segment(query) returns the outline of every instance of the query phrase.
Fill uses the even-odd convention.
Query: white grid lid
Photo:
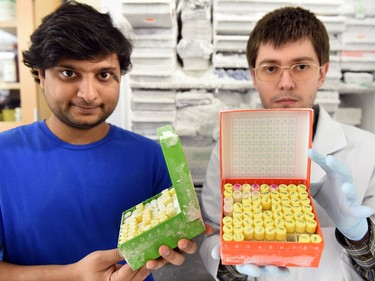
[[[220,161],[222,178],[252,178],[309,179],[309,159],[307,153],[308,149],[311,145],[312,133],[313,109],[261,109],[259,110],[230,110],[220,112],[220,122],[221,156]]]

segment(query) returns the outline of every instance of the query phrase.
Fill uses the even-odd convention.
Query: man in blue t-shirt
[[[68,2],[46,17],[31,36],[30,48],[22,53],[24,62],[31,71],[36,81],[41,87],[52,114],[45,120],[0,133],[0,157],[2,164],[0,170],[0,280],[90,280],[152,280],[150,269],[159,269],[168,262],[177,265],[183,264],[184,252],[190,254],[196,252],[196,243],[186,239],[180,239],[178,252],[162,245],[159,249],[161,259],[148,261],[145,266],[135,271],[128,266],[119,264],[124,259],[116,248],[122,212],[171,186],[169,175],[160,146],[156,142],[109,124],[106,120],[114,110],[118,102],[121,76],[129,70],[132,45],[113,24],[108,14],[101,14],[90,6],[73,2]]]

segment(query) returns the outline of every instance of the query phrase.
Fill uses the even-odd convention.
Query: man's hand
[[[143,267],[137,270],[132,270],[128,264],[122,265],[117,263],[124,260],[118,249],[111,249],[113,250],[100,251],[96,251],[88,255],[76,263],[71,265],[72,271],[66,275],[71,275],[73,276],[72,280],[91,281],[138,281],[143,280],[151,273],[147,268]]]
[[[311,192],[314,196],[314,198],[326,212],[335,224],[338,230],[347,238],[354,241],[360,241],[368,231],[368,224],[366,218],[374,214],[374,210],[366,206],[362,206],[359,200],[356,188],[353,183],[351,172],[342,162],[332,156],[324,156],[311,149],[308,152],[309,157],[325,171],[326,175],[321,182],[315,183],[311,183],[310,188]]]
[[[272,265],[262,266],[258,266],[254,264],[242,264],[240,265],[236,265],[236,268],[238,272],[252,277],[259,277],[262,275],[285,276],[289,276],[290,274],[290,270],[286,267],[280,267]],[[212,250],[211,254],[213,258],[213,259],[217,260],[221,258],[220,255],[220,244],[217,244]]]
[[[146,268],[150,270],[153,269],[159,269],[165,265],[165,264],[170,263],[174,265],[182,265],[185,260],[184,253],[190,254],[194,254],[197,249],[197,245],[194,241],[186,239],[182,239],[178,241],[178,250],[171,249],[167,246],[163,245],[159,247],[159,253],[161,257],[155,260],[151,260],[146,263]]]

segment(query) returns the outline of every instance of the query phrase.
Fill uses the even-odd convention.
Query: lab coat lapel
[[[331,118],[327,111],[320,105],[320,111],[319,115],[318,124],[314,138],[313,143],[313,149],[320,153],[324,155],[328,155],[333,154],[341,150],[347,146],[347,141],[341,124]],[[325,173],[319,166],[312,162],[311,167],[311,182],[318,182],[324,177]]]

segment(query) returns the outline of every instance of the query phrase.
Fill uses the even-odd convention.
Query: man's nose
[[[98,96],[98,92],[95,85],[96,85],[95,80],[93,79],[88,78],[82,80],[79,86],[79,90],[78,91],[77,96],[83,99],[88,103],[90,103],[95,100]]]
[[[291,69],[289,68],[283,68],[282,71],[279,83],[279,88],[282,89],[291,89],[295,87],[295,81],[294,81],[292,76]]]

